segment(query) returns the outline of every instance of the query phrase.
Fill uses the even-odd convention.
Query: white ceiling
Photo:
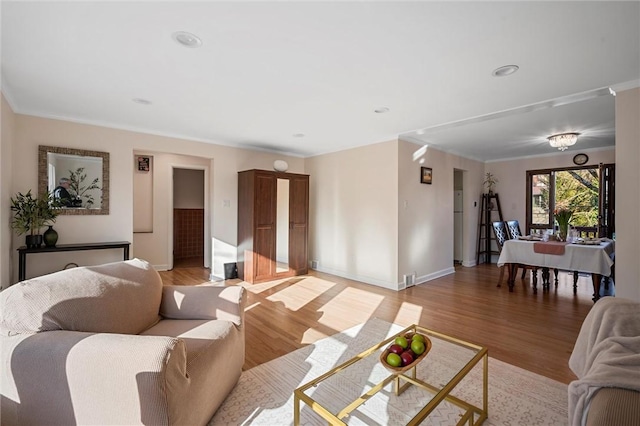
[[[310,156],[398,138],[427,144],[483,161],[553,153],[545,137],[564,130],[582,133],[575,151],[614,145],[614,100],[607,89],[636,87],[640,78],[640,2],[251,2],[20,2],[2,1],[2,90],[16,112],[223,144],[277,151],[302,156]],[[202,38],[202,48],[184,48],[170,37],[174,31],[188,31]],[[521,69],[510,77],[496,78],[490,74],[495,67],[516,63]],[[134,103],[133,97],[151,100],[150,106]],[[378,107],[389,107],[386,114],[373,113]]]

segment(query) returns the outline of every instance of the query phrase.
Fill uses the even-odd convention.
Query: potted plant
[[[489,195],[493,195],[493,188],[498,182],[498,180],[492,173],[488,172],[485,175],[485,179],[483,183],[487,188],[488,192]]]
[[[98,184],[100,179],[96,177],[96,178],[88,184],[83,183],[87,177],[87,173],[84,171],[85,167],[78,167],[75,172],[69,169],[70,188],[69,186],[72,199],[72,207],[81,207],[84,200],[85,208],[91,208],[95,202],[91,191],[96,190],[101,190],[101,188]]]
[[[28,248],[39,247],[42,243],[42,235],[39,234],[41,228],[50,223],[54,223],[59,212],[57,208],[57,203],[50,194],[44,194],[38,198],[34,198],[29,190],[26,194],[18,193],[16,197],[11,199],[11,210],[15,213],[11,222],[11,228],[17,231],[18,235],[26,234],[25,242]]]

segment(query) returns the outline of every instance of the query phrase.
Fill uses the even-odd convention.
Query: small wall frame
[[[425,167],[421,167],[420,179],[420,183],[425,184],[432,184],[432,168]]]
[[[151,171],[150,170],[150,157],[148,156],[137,156],[138,171],[147,172]]]

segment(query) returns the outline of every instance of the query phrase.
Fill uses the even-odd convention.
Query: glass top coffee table
[[[331,424],[418,424],[424,421],[435,424],[481,425],[488,416],[488,349],[417,325],[412,325],[375,345],[313,380],[294,390],[294,426],[301,423],[301,402],[313,410],[314,420]],[[380,355],[396,337],[415,332],[428,336],[432,343],[431,351],[413,368],[403,373],[392,372],[380,363]]]

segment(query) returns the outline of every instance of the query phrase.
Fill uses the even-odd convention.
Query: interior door
[[[297,274],[306,274],[308,271],[308,215],[309,193],[309,181],[306,175],[301,177],[292,177],[290,180],[290,214],[289,267]]]

